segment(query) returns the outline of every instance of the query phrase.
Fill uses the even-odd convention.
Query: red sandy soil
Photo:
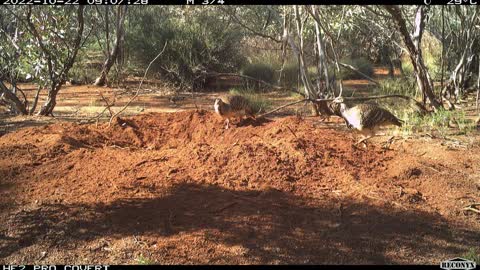
[[[373,142],[366,148],[353,148],[354,137],[349,130],[338,129],[306,119],[287,117],[275,120],[244,121],[225,131],[223,121],[212,112],[192,110],[174,113],[148,113],[129,118],[122,118],[112,124],[84,125],[62,122],[44,126],[26,128],[0,136],[0,264],[93,263],[124,264],[150,263],[173,264],[388,264],[428,263],[437,264],[441,261],[463,255],[471,248],[480,246],[480,215],[461,208],[480,200],[479,144],[454,150],[433,139],[406,139],[395,141],[390,150],[383,150],[378,142]]]

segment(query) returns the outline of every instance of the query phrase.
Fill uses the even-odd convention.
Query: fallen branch
[[[293,134],[295,138],[298,138],[293,130],[287,125],[286,127],[287,127],[289,131]]]
[[[359,70],[353,66],[351,66],[351,65],[339,62],[338,64],[343,67],[350,70],[355,72],[357,73],[368,80],[368,81],[372,82],[378,86],[380,86],[380,83],[374,80],[374,79],[363,73]]]
[[[431,169],[431,170],[436,172],[438,173],[442,173],[431,165],[423,162],[417,162],[426,168]]]
[[[150,159],[148,160],[144,160],[134,165],[133,167],[137,167],[142,165],[148,162],[164,161],[168,160],[169,159],[165,157],[161,157],[161,158]]]
[[[166,41],[164,46],[162,50],[149,64],[139,85],[135,94],[124,106],[124,107],[110,117],[109,125],[111,125],[112,122],[114,118],[121,114],[138,96],[142,85],[150,68],[154,61],[155,61],[162,55],[166,48],[168,41]]]
[[[265,113],[257,117],[260,118],[265,117],[267,115],[271,114],[284,108],[289,106],[303,102],[306,102],[310,100],[308,99],[304,99],[300,100],[283,105],[275,109]]]
[[[422,114],[424,114],[428,113],[428,110],[419,102],[412,98],[407,96],[394,94],[395,95],[382,95],[378,96],[362,97],[343,97],[344,100],[353,101],[364,101],[376,99],[393,98],[399,98],[414,102],[414,103],[419,109]],[[297,104],[302,102],[306,102],[310,101],[313,102],[318,103],[326,101],[332,101],[336,99],[334,98],[331,98],[327,99],[314,99],[316,100],[304,99],[285,104],[275,109],[258,116],[258,118],[261,118],[278,111],[286,107]]]
[[[112,116],[114,114],[111,109],[112,106],[114,106],[115,100],[114,100],[112,104],[109,103],[107,99],[103,96],[103,95],[99,90],[99,95],[100,95],[102,99],[106,104],[107,105],[106,108],[107,109],[109,110],[110,116]]]
[[[480,214],[480,209],[475,208],[475,206],[476,206],[480,205],[480,203],[474,203],[472,204],[471,204],[463,208],[462,210],[466,211],[470,211]]]
[[[97,115],[90,118],[84,120],[82,119],[81,118],[80,123],[88,123],[98,121],[98,120],[105,112],[108,108],[106,106],[103,111],[97,114]]]

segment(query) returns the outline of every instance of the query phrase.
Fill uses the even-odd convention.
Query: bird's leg
[[[367,147],[367,145],[366,141],[375,135],[375,131],[373,130],[364,130],[360,131],[362,138],[354,145],[357,145],[361,143],[363,143],[365,148]]]
[[[357,145],[361,143],[363,143],[366,148],[367,146],[367,145],[366,141],[372,137],[373,136],[362,136],[364,137],[355,144]]]
[[[391,136],[387,141],[383,143],[383,148],[385,149],[389,149],[391,145],[394,141],[395,136]]]
[[[225,129],[228,129],[229,127],[229,125],[230,121],[228,117],[225,121],[226,124]]]

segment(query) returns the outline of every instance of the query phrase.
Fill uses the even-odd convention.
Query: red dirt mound
[[[5,158],[0,161],[0,219],[7,221],[0,228],[0,258],[8,262],[37,262],[40,253],[47,247],[46,261],[56,263],[74,263],[79,258],[86,258],[86,262],[135,263],[141,254],[161,263],[375,263],[408,262],[414,249],[421,262],[432,262],[432,246],[437,258],[465,250],[476,239],[470,231],[462,229],[456,241],[447,237],[454,230],[444,218],[430,209],[447,210],[458,206],[455,202],[434,198],[443,196],[444,191],[435,187],[431,172],[413,166],[411,155],[400,156],[398,151],[386,151],[372,145],[366,149],[353,148],[353,137],[346,132],[314,126],[310,121],[289,117],[274,121],[262,120],[241,122],[225,131],[223,120],[210,111],[186,111],[178,113],[154,113],[119,119],[111,125],[80,125],[65,123],[20,130],[0,137],[0,155]],[[450,193],[459,196],[473,187],[460,179]],[[443,249],[439,243],[452,241],[456,249]],[[448,186],[446,180],[438,180],[442,189]],[[458,219],[460,212],[451,217]]]
[[[27,149],[32,156],[31,165],[46,167],[45,174],[36,175],[39,181],[47,176],[66,180],[74,167],[83,172],[99,169],[97,177],[110,170],[102,165],[85,168],[85,163],[98,159],[98,153],[91,150],[100,148],[106,152],[113,147],[134,150],[149,150],[155,153],[153,161],[147,159],[139,161],[137,157],[121,156],[122,162],[113,165],[110,172],[113,176],[139,162],[134,169],[151,178],[167,176],[175,180],[207,184],[212,183],[225,185],[230,188],[261,187],[269,187],[291,191],[300,183],[316,182],[321,187],[336,185],[337,178],[341,175],[342,180],[354,181],[363,176],[374,176],[386,169],[384,162],[390,155],[377,149],[361,150],[352,147],[352,139],[344,133],[329,129],[319,129],[299,119],[292,117],[273,122],[258,120],[247,125],[240,126],[225,130],[222,120],[213,113],[205,111],[189,111],[177,113],[161,114],[156,113],[141,115],[133,118],[119,119],[110,127],[106,123],[99,126],[89,125],[63,124],[25,130],[5,136],[2,141],[11,143],[15,141],[22,144],[13,147],[14,154],[22,154],[21,148]],[[66,159],[69,163],[64,171],[58,169],[60,159]],[[40,149],[36,153],[29,150],[29,146]],[[74,173],[74,182],[83,176]],[[93,183],[91,192],[97,188],[97,183]],[[45,183],[45,189],[49,189],[50,183]],[[91,156],[86,162],[85,156]],[[87,185],[81,188],[91,189]]]

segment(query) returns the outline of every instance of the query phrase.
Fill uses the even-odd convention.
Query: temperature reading
[[[465,4],[476,5],[478,4],[477,0],[449,0],[447,4],[450,5],[458,5]]]

